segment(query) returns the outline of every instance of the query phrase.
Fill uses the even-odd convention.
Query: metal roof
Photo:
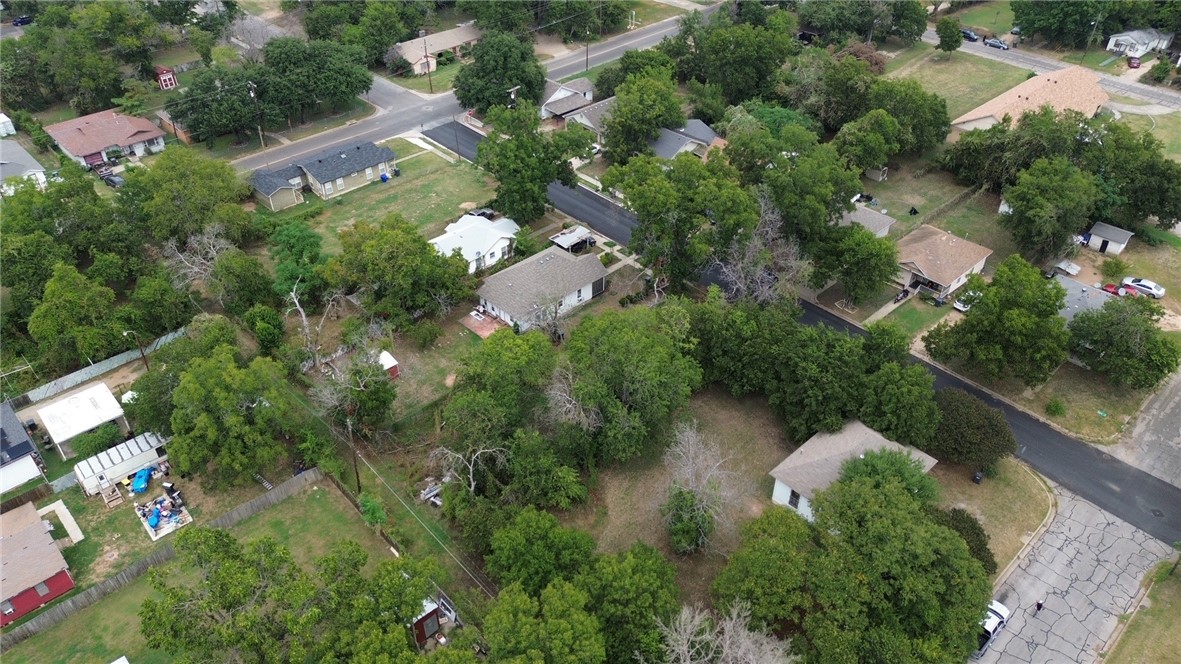
[[[150,432],[140,435],[76,464],[75,473],[81,481],[98,475],[139,455],[156,450],[167,442],[158,435]]]

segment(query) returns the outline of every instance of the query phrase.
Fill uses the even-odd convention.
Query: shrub
[[[1121,278],[1129,273],[1130,267],[1126,261],[1116,257],[1112,257],[1104,261],[1101,267],[1101,273],[1106,280],[1118,283]]]
[[[244,321],[259,343],[260,353],[269,356],[282,344],[285,331],[285,323],[283,317],[274,309],[268,306],[260,304],[254,304],[243,316]]]
[[[428,349],[443,333],[443,329],[436,321],[425,319],[412,325],[407,333],[410,338],[422,349]]]
[[[1160,83],[1167,79],[1172,72],[1172,67],[1168,60],[1162,58],[1148,70],[1147,78],[1154,83]]]
[[[1046,404],[1045,409],[1046,414],[1052,417],[1060,417],[1066,414],[1066,407],[1063,401],[1059,397],[1054,397]]]
[[[604,267],[610,266],[614,262],[614,258],[612,254],[608,253],[600,254],[600,260]]]
[[[445,51],[440,53],[438,57],[437,63],[439,66],[443,66],[451,64],[455,62],[457,58],[453,52],[449,51]]]
[[[1000,410],[991,407],[978,398],[959,388],[948,388],[937,391],[935,399],[943,415],[935,438],[920,448],[943,461],[966,464],[976,468],[987,469],[1016,452],[1016,443],[1012,431]]]
[[[978,520],[971,513],[959,508],[944,510],[932,506],[926,509],[934,522],[944,526],[960,534],[966,543],[973,557],[980,561],[986,574],[991,575],[997,571],[997,563],[994,556],[989,547],[989,537]]]
[[[661,508],[669,534],[671,548],[678,554],[690,554],[700,549],[708,540],[714,529],[713,519],[707,510],[701,508],[694,493],[683,488],[674,486],[670,491],[669,499]]]
[[[87,458],[105,451],[123,440],[123,434],[117,425],[107,422],[93,431],[79,435],[72,439],[70,445],[79,457]]]

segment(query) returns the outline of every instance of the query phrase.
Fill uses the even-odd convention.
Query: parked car
[[[1113,295],[1124,297],[1124,296],[1137,297],[1144,295],[1137,290],[1114,284],[1105,284],[1101,289]]]
[[[969,29],[961,29],[961,33],[965,41],[975,42],[979,40],[979,36],[973,31]]]
[[[496,212],[490,208],[481,208],[481,209],[472,210],[471,214],[482,217],[488,219],[494,219],[496,216]]]
[[[23,26],[28,25],[33,23],[33,18],[28,15],[23,15],[15,18],[12,22],[12,26]]]
[[[968,291],[963,295],[953,304],[953,308],[962,312],[966,312],[979,300],[981,293],[977,291]]]
[[[1004,627],[1011,614],[1010,610],[999,602],[991,600],[987,612],[981,623],[981,629],[978,635],[978,650],[973,654],[973,659],[981,657],[995,638]]]
[[[1131,69],[1137,69],[1141,67],[1141,61],[1139,57],[1129,56],[1128,59],[1128,67]]]
[[[592,143],[591,150],[592,155],[596,155],[602,152],[602,146],[597,143]]]
[[[1158,299],[1164,298],[1167,289],[1152,281],[1141,278],[1125,277],[1122,282],[1122,285],[1127,288],[1136,290],[1145,295]]]
[[[996,48],[1002,50],[1009,50],[1009,45],[1000,39],[994,38],[984,40],[984,45],[988,47]]]
[[[102,177],[102,181],[109,186],[113,188],[120,188],[125,184],[125,180],[120,175],[106,175]]]
[[[1019,36],[1021,33],[1020,27],[1018,25],[1014,25],[1010,32],[1010,34]]]

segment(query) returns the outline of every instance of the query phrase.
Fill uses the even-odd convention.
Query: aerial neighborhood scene
[[[227,662],[607,664],[1181,663],[1181,40],[1181,0],[0,0],[0,658],[5,664]]]

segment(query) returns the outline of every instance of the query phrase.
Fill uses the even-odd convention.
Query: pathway
[[[1110,101],[1103,106],[1111,110],[1129,114],[1155,116],[1171,114],[1177,112],[1177,109],[1153,103],[1142,105],[1129,104],[1112,101]]]
[[[58,517],[71,540],[75,544],[83,541],[85,537],[71,513],[62,500],[58,500],[38,510],[38,515],[43,516],[53,511]]]

